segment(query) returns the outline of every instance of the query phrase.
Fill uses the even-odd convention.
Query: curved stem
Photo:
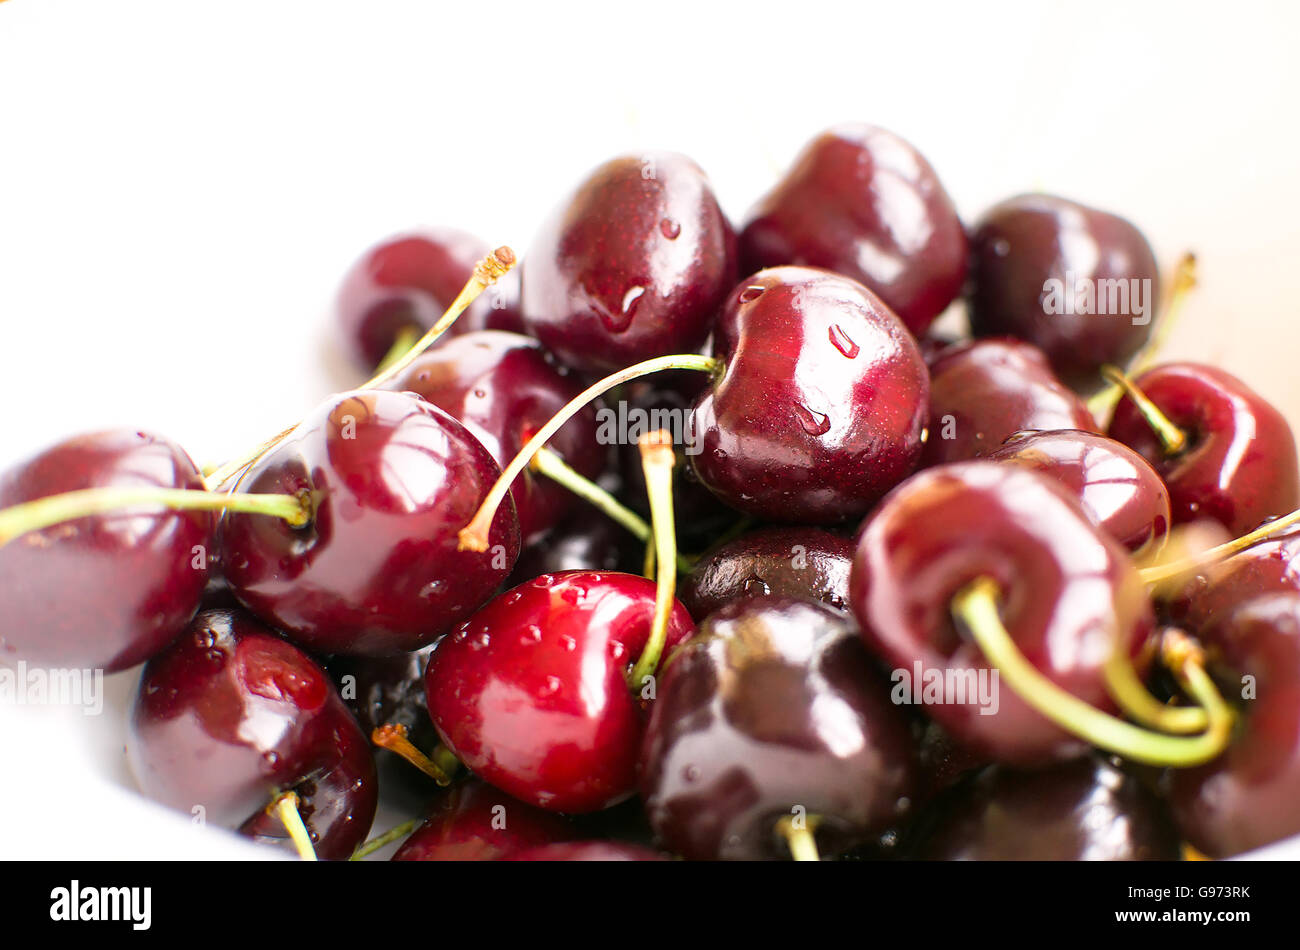
[[[377,364],[375,372],[380,373],[384,372],[412,348],[419,339],[420,335],[417,325],[404,326],[396,335],[393,344]]]
[[[820,856],[815,837],[816,826],[819,822],[816,816],[807,816],[797,828],[792,817],[782,817],[776,824],[776,830],[785,840],[794,861],[820,861]]]
[[[681,354],[655,358],[632,365],[593,384],[568,403],[537,432],[505,468],[469,524],[459,532],[459,549],[480,552],[487,550],[489,532],[497,510],[506,496],[513,481],[546,443],[567,421],[593,400],[619,385],[644,376],[669,369],[685,369],[717,374],[723,365],[719,359],[695,354]]]
[[[676,581],[676,547],[672,472],[677,460],[669,433],[663,429],[641,437],[639,444],[654,529],[654,548],[658,562],[655,611],[650,634],[643,652],[629,674],[629,684],[634,691],[639,690],[646,677],[653,675],[658,668],[666,641],[667,629],[675,603]]]
[[[404,355],[391,359],[393,353],[388,354],[376,375],[357,389],[373,389],[392,379],[412,363],[450,327],[461,314],[485,289],[510,270],[516,262],[515,253],[508,247],[502,245],[476,265],[470,279],[444,314]],[[296,424],[285,429],[250,452],[229,461],[205,477],[205,484],[209,489],[213,489],[258,460],[296,428]]]
[[[279,517],[295,527],[305,525],[312,517],[309,497],[280,494],[247,494],[219,493],[200,490],[151,487],[109,487],[73,491],[49,496],[0,510],[0,547],[21,535],[72,520],[99,514],[122,512],[127,509],[149,506],[175,510],[227,510]]]
[[[1101,372],[1104,378],[1120,387],[1124,394],[1133,402],[1156,436],[1166,454],[1170,456],[1176,455],[1185,449],[1188,441],[1186,434],[1173,423],[1158,406],[1147,397],[1128,376],[1116,367],[1108,365],[1102,367]]]
[[[410,834],[420,823],[420,819],[413,819],[396,826],[385,833],[361,844],[348,859],[352,861],[361,860],[396,840],[403,838]]]
[[[1141,724],[1165,733],[1185,735],[1204,732],[1209,724],[1205,710],[1198,706],[1167,706],[1152,696],[1138,676],[1131,659],[1126,652],[1117,649],[1103,669],[1104,679],[1109,693],[1123,712]]]
[[[1216,758],[1229,744],[1233,715],[1203,671],[1193,662],[1182,662],[1182,669],[1174,671],[1193,699],[1205,709],[1208,724],[1205,732],[1194,737],[1162,735],[1133,725],[1094,708],[1063,689],[1042,674],[1021,653],[999,617],[997,584],[989,577],[978,578],[953,597],[952,614],[964,624],[985,655],[1022,700],[1059,727],[1097,747],[1135,761],[1151,765],[1185,767],[1202,764]]]
[[[374,729],[370,738],[375,745],[393,752],[406,760],[430,777],[441,787],[451,784],[451,778],[446,770],[441,767],[409,741],[407,728],[402,724],[388,723]]]
[[[266,809],[277,816],[286,830],[301,859],[308,861],[316,861],[317,857],[308,831],[298,810],[299,798],[295,792],[289,791],[277,796]]]
[[[1164,564],[1142,569],[1138,572],[1145,584],[1157,584],[1226,559],[1250,547],[1285,531],[1300,522],[1300,508],[1265,524],[1246,534],[1206,550],[1195,556]]]

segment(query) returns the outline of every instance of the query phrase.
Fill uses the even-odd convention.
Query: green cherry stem
[[[1285,531],[1300,522],[1300,508],[1265,524],[1246,534],[1206,550],[1195,556],[1139,570],[1143,582],[1149,585],[1160,584],[1225,559]]]
[[[629,674],[629,684],[634,691],[639,691],[646,678],[653,675],[658,668],[666,642],[667,630],[675,602],[677,572],[676,567],[677,556],[673,504],[673,487],[672,472],[677,460],[669,433],[663,429],[642,436],[638,441],[653,523],[654,545],[658,564],[655,609],[650,635],[640,656]]]
[[[279,517],[295,527],[310,522],[312,507],[307,495],[220,493],[201,490],[152,487],[115,487],[109,486],[74,491],[48,496],[0,510],[0,546],[22,535],[61,523],[89,516],[140,508],[159,507],[172,510],[226,510]]]
[[[421,334],[416,326],[405,326],[398,332],[391,347],[377,365],[376,372],[381,373],[385,372],[389,367],[393,365],[413,347],[419,339]]]
[[[1158,766],[1191,767],[1214,759],[1226,748],[1231,736],[1234,715],[1190,652],[1175,661],[1173,671],[1191,698],[1206,711],[1207,729],[1197,736],[1170,736],[1140,728],[1101,711],[1064,690],[1042,674],[1022,654],[1002,622],[998,609],[999,591],[996,582],[985,576],[967,585],[954,598],[951,609],[955,618],[964,625],[987,658],[1022,700],[1063,729],[1095,746],[1130,760]]]
[[[815,816],[806,816],[797,826],[793,816],[780,818],[776,825],[776,831],[785,840],[793,861],[820,861],[820,856],[815,837],[815,832],[819,819]]]
[[[1110,365],[1102,366],[1101,373],[1104,378],[1118,386],[1133,403],[1159,440],[1166,455],[1173,456],[1183,451],[1187,446],[1188,439],[1185,433],[1168,418],[1165,414],[1122,370]]]
[[[413,819],[396,826],[383,834],[364,842],[348,859],[352,861],[357,861],[365,858],[389,844],[410,834],[420,823],[420,819]]]
[[[1117,649],[1103,669],[1104,680],[1109,693],[1121,710],[1138,723],[1165,733],[1183,735],[1202,733],[1209,727],[1206,710],[1199,706],[1167,706],[1153,697],[1139,677],[1129,656]]]
[[[593,384],[568,403],[540,428],[507,466],[490,490],[473,518],[459,533],[459,549],[480,552],[487,551],[489,532],[497,510],[505,498],[513,481],[530,464],[537,453],[567,421],[593,400],[619,385],[658,372],[674,369],[701,371],[715,375],[720,373],[723,365],[721,360],[696,354],[680,354],[654,358],[632,365]]]
[[[275,797],[267,808],[267,812],[279,818],[301,859],[307,861],[316,861],[317,857],[308,831],[302,819],[298,808],[299,798],[295,792],[287,791]]]

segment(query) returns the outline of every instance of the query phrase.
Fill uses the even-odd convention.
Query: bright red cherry
[[[928,162],[907,142],[886,130],[866,125],[843,125],[821,134],[806,147],[782,181],[751,210],[739,241],[744,271],[789,264],[822,267],[853,278],[872,289],[917,337],[960,294],[967,271],[967,236],[953,204]]]
[[[1160,289],[1158,269],[1152,249],[1140,231],[1126,219],[1059,197],[1034,193],[1009,199],[986,212],[972,236],[970,312],[971,331],[978,336],[1015,336],[1041,348],[1058,374],[1072,385],[1100,384],[1099,368],[1106,363],[1123,364],[1141,348],[1149,336]]]
[[[121,511],[82,518],[19,535],[0,548],[0,657],[56,668],[101,669],[111,673],[138,665],[163,648],[194,615],[208,578],[213,516],[207,511],[172,511],[145,505]],[[202,476],[182,449],[164,438],[132,431],[112,431],[71,438],[0,474],[0,509],[57,494],[91,488],[126,487],[203,490]]]
[[[1162,477],[1170,492],[1174,524],[1213,518],[1237,536],[1300,506],[1300,473],[1297,469],[1297,448],[1291,429],[1282,414],[1235,376],[1214,367],[1187,362],[1159,366],[1134,379],[1134,384],[1183,435],[1187,444],[1176,452],[1167,450],[1133,402],[1126,396],[1116,408],[1107,433],[1144,456]]]
[[[478,779],[470,778],[440,792],[430,807],[427,819],[403,844],[393,856],[393,861],[469,861],[498,860],[519,851],[566,841],[574,836],[575,830],[564,818],[514,799]]]
[[[580,813],[606,808],[631,794],[644,722],[640,684],[630,688],[627,677],[648,642],[655,606],[656,584],[642,577],[617,573],[573,572],[542,576],[495,598],[436,645],[425,676],[430,716],[447,746],[473,773],[518,799],[554,811]],[[688,613],[678,603],[670,615],[663,656],[695,632]]]
[[[283,827],[265,810],[277,793],[294,790],[299,798],[299,812],[320,858],[346,859],[365,838],[376,811],[377,791],[374,763],[367,741],[323,670],[307,655],[243,612],[209,611],[198,615],[181,636],[146,665],[131,715],[127,751],[133,773],[146,796],[214,825],[233,828],[257,838],[284,838]]]
[[[447,228],[435,228],[390,238],[368,250],[346,275],[338,296],[336,311],[346,344],[357,363],[367,371],[376,367],[401,339],[412,344],[440,318],[471,277],[476,264],[492,250],[486,243],[467,233]],[[513,271],[480,296],[446,333],[453,335],[480,329],[493,329],[523,332],[518,308],[519,275]]]
[[[720,303],[736,280],[735,237],[702,170],[685,156],[662,152],[613,159],[593,171],[549,218],[531,246],[523,289],[522,306],[526,328],[567,364],[590,374],[606,374],[651,357],[696,350],[707,338]]]
[[[500,471],[488,451],[451,416],[412,394],[369,390],[332,395],[238,481],[240,491],[310,495],[314,511],[309,525],[295,529],[282,520],[227,513],[222,523],[223,570],[235,595],[248,607],[314,652],[383,655],[420,649],[474,611],[500,586],[519,555],[519,533],[512,503],[497,509],[486,552],[458,551],[456,532],[471,518]]]

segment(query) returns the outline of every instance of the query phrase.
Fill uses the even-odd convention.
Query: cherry
[[[818,601],[842,611],[848,610],[848,581],[854,548],[851,540],[821,529],[792,527],[775,527],[749,532],[701,556],[683,583],[680,593],[681,601],[698,621],[729,602],[751,596],[773,596]]]
[[[910,334],[874,294],[853,280],[810,268],[782,267],[757,273],[733,289],[719,318],[713,345],[725,362],[725,374],[695,403],[690,430],[699,451],[689,457],[699,480],[733,508],[774,521],[826,524],[864,515],[885,492],[910,472],[920,456],[929,388],[924,364]]]
[[[1300,593],[1300,534],[1293,533],[1267,540],[1245,550],[1220,563],[1211,564],[1189,578],[1163,604],[1164,613],[1174,622],[1196,633],[1214,624],[1222,614],[1251,599],[1269,594]]]
[[[509,574],[519,552],[518,524],[512,507],[497,513],[491,529],[489,549],[481,554],[457,551],[456,530],[470,518],[500,471],[486,449],[449,415],[412,394],[369,390],[333,395],[247,471],[237,484],[242,491],[309,495],[314,509],[308,526],[296,529],[278,520],[228,513],[222,523],[223,570],[237,598],[309,649],[324,653],[382,655],[415,650],[427,645],[482,604]]]
[[[1114,861],[1179,860],[1181,853],[1180,839],[1166,805],[1136,779],[1098,757],[1090,756],[1044,769],[1021,771],[995,764],[970,777],[934,804],[931,830],[912,856],[930,860],[1020,860],[1043,861],[1086,860]]]
[[[934,721],[926,721],[922,727],[918,750],[921,774],[919,801],[928,801],[955,784],[965,776],[989,764],[988,757],[974,752],[957,741]]]
[[[507,861],[609,861],[663,861],[668,859],[665,855],[649,848],[626,842],[602,841],[583,841],[579,842],[559,842],[513,852],[502,858]]]
[[[1176,820],[1192,846],[1216,859],[1243,853],[1300,832],[1300,800],[1295,793],[1300,784],[1300,595],[1292,593],[1255,598],[1228,612],[1200,634],[1211,672],[1229,697],[1235,697],[1242,720],[1230,748],[1216,760],[1197,769],[1173,771],[1170,792]]]
[[[1169,493],[1159,476],[1146,460],[1123,444],[1091,432],[1072,430],[1028,433],[1012,438],[987,456],[991,460],[1013,463],[1040,472],[1061,484],[1101,529],[1129,550],[1137,552],[1164,538],[1171,524]]]
[[[1026,430],[1097,430],[1095,420],[1082,400],[1055,377],[1042,352],[1032,345],[1009,339],[988,339],[953,347],[938,356],[930,366],[930,426],[921,465],[927,466],[985,456],[999,448],[1008,437]]]
[[[254,837],[277,837],[279,822],[265,811],[275,792],[293,791],[301,802],[300,813],[319,858],[346,859],[364,839],[375,814],[377,791],[374,764],[366,739],[322,669],[304,653],[243,612],[209,611],[197,615],[182,635],[146,664],[131,714],[127,752],[136,781],[148,797],[219,826],[237,828]]]
[[[970,321],[975,336],[1014,336],[1039,346],[1061,378],[1074,385],[1098,384],[1101,365],[1128,361],[1148,340],[1160,285],[1154,252],[1139,230],[1126,219],[1056,196],[1031,193],[1010,199],[988,210],[972,235]]]
[[[646,685],[638,680],[629,688],[628,673],[649,641],[657,586],[645,578],[622,574],[578,571],[539,577],[495,598],[436,645],[425,673],[430,715],[445,744],[469,768],[489,783],[526,802],[555,811],[581,813],[608,807],[632,793],[643,720],[639,695]],[[667,624],[665,652],[693,634],[695,629],[685,608],[675,603]]]
[[[913,679],[948,672],[964,677],[967,693],[926,703],[926,711],[960,743],[989,758],[1023,765],[1077,756],[1087,747],[1037,710],[1004,681],[992,681],[992,664],[953,618],[953,598],[982,576],[992,579],[1000,590],[1000,617],[1024,657],[1052,683],[1094,707],[1113,708],[1102,671],[1117,643],[1125,655],[1136,656],[1153,631],[1153,616],[1141,580],[1126,551],[1098,530],[1060,486],[1043,475],[1015,466],[975,460],[922,471],[895,490],[862,526],[850,581],[850,599],[867,644],[887,665]],[[976,687],[981,670],[989,684],[982,702]],[[909,697],[921,693],[921,682],[913,682]]]
[[[676,652],[666,670],[645,736],[640,787],[652,827],[670,850],[694,860],[786,858],[791,852],[777,826],[798,813],[824,853],[839,852],[885,828],[907,812],[915,781],[915,761],[906,720],[887,700],[887,685],[878,677],[848,618],[822,605],[780,598],[760,598],[730,603],[708,617],[696,638]]]
[[[460,421],[485,446],[500,466],[508,463],[540,426],[582,390],[548,359],[540,344],[531,338],[498,331],[475,331],[449,341],[423,355],[385,387],[415,393]],[[537,540],[573,509],[573,496],[556,482],[528,472],[511,487],[525,545]],[[595,409],[587,407],[556,434],[549,447],[586,478],[598,477],[606,461],[606,450],[597,440]]]
[[[91,515],[28,532],[0,546],[0,635],[0,654],[56,668],[102,669],[110,673],[137,665],[162,649],[195,614],[209,574],[212,520],[209,511],[166,511],[146,503],[130,509]],[[203,481],[192,461],[177,445],[160,437],[140,432],[112,431],[71,438],[0,474],[0,509],[70,492],[105,487],[124,488],[203,490]]]
[[[1150,425],[1151,413],[1128,396],[1117,405],[1107,433],[1145,457],[1163,478],[1170,492],[1174,524],[1205,518],[1220,522],[1236,536],[1300,506],[1300,474],[1297,470],[1297,448],[1290,428],[1282,414],[1237,378],[1217,368],[1193,363],[1177,363],[1159,366],[1134,379],[1133,386],[1155,408],[1157,420],[1168,424],[1159,434]]]
[[[479,779],[470,778],[441,791],[430,806],[427,819],[403,844],[393,856],[393,861],[433,861],[498,860],[512,853],[567,840],[574,836],[574,828],[561,817],[511,798]]]
[[[706,340],[720,302],[736,280],[735,237],[702,170],[683,155],[659,152],[616,158],[594,170],[547,220],[532,245],[521,297],[526,328],[569,365],[588,373],[607,373],[652,357],[696,349]]]
[[[751,210],[738,242],[745,271],[788,264],[822,267],[851,277],[872,289],[918,337],[961,291],[967,271],[967,236],[953,204],[930,165],[910,144],[884,129],[857,124],[836,127],[818,136],[806,147],[782,181]]]
[[[352,357],[366,370],[375,368],[403,342],[408,346],[437,321],[471,277],[476,264],[492,250],[486,243],[464,232],[448,228],[437,228],[392,237],[368,250],[348,271],[338,295],[336,314]],[[449,332],[455,334],[481,329],[492,329],[523,332],[518,306],[519,282],[517,274],[499,280],[495,290],[477,299]]]

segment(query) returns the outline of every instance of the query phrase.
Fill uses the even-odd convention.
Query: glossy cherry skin
[[[695,351],[708,336],[719,305],[737,278],[734,231],[719,207],[706,176],[694,162],[675,153],[659,152],[613,159],[593,171],[543,225],[530,248],[521,304],[526,328],[569,365],[591,375],[604,375],[653,356]]]
[[[1157,440],[1149,425],[1126,397],[1117,405],[1107,433],[1147,458],[1169,487],[1174,524],[1204,519],[1218,520],[1234,535],[1246,533],[1267,520],[1300,508],[1300,474],[1297,470],[1297,448],[1291,429],[1282,414],[1236,377],[1214,367],[1189,362],[1158,366],[1136,378],[1135,383],[1189,439],[1188,447],[1170,458]]]
[[[1229,857],[1300,833],[1300,748],[1300,594],[1270,595],[1252,600],[1225,615],[1198,637],[1206,648],[1208,667],[1226,699],[1237,707],[1241,719],[1231,745],[1219,758],[1197,769],[1172,771],[1170,793],[1176,820],[1190,844],[1212,858]]]
[[[56,668],[123,670],[139,664],[162,649],[194,615],[208,578],[212,521],[208,512],[176,512],[148,506],[137,506],[127,511],[78,519],[16,537],[0,549],[0,659]],[[97,487],[149,487],[202,490],[202,477],[184,451],[167,439],[132,431],[111,431],[71,438],[0,474],[0,509],[56,494]]]
[[[1100,386],[1099,368],[1106,363],[1123,364],[1141,348],[1150,334],[1161,285],[1154,253],[1142,233],[1126,219],[1053,195],[1031,194],[1014,197],[990,209],[978,224],[971,240],[970,324],[975,336],[1012,336],[1031,342],[1044,351],[1056,372],[1070,384]],[[1062,295],[1084,286],[1092,288],[1095,303],[1077,299],[1072,307],[1064,307]]]
[[[979,647],[955,622],[950,609],[955,594],[978,577],[990,576],[1001,588],[1000,612],[1006,628],[1027,660],[1056,685],[1100,709],[1114,711],[1101,673],[1116,640],[1135,657],[1153,631],[1153,615],[1145,590],[1128,552],[1099,530],[1059,485],[1045,476],[1012,465],[976,461],[943,466],[919,473],[892,493],[862,526],[850,581],[851,604],[869,648],[893,670],[913,678],[919,662],[922,675],[952,670],[972,678],[990,667]],[[1087,747],[1024,703],[1007,682],[999,680],[994,702],[956,701],[926,705],[926,712],[963,745],[994,760],[1027,766],[1080,755]]]
[[[732,508],[774,521],[825,525],[864,515],[886,491],[909,474],[919,459],[929,396],[928,374],[914,341],[896,317],[867,288],[847,278],[812,268],[782,267],[761,272],[740,283],[727,299],[714,336],[715,353],[725,361],[725,373],[697,402],[691,416],[691,435],[698,452],[689,457],[699,479]]]
[[[430,715],[445,744],[478,776],[520,800],[554,811],[580,813],[598,810],[619,802],[633,791],[638,750],[644,727],[643,703],[625,679],[646,645],[654,612],[655,583],[642,577],[618,573],[572,572],[543,576],[498,596],[438,644],[428,663],[426,686]],[[696,629],[684,607],[677,604],[670,616],[664,658]]]
[[[423,355],[384,388],[415,393],[462,422],[503,468],[544,424],[584,388],[548,358],[540,344],[528,337],[497,331],[477,331],[456,338]],[[576,496],[545,476],[526,471],[511,485],[524,543],[535,542],[577,505]],[[566,424],[546,445],[587,478],[597,478],[606,463],[607,449],[597,441],[596,406],[587,406]]]
[[[663,861],[669,859],[660,852],[632,843],[609,841],[558,842],[514,852],[503,858],[507,861],[579,861],[592,862]]]
[[[314,510],[310,524],[300,529],[270,517],[228,513],[222,523],[223,569],[234,593],[244,604],[307,648],[322,653],[388,655],[424,647],[480,606],[506,578],[519,553],[519,529],[512,502],[507,500],[496,513],[486,552],[457,551],[457,532],[469,522],[501,471],[486,449],[454,418],[411,393],[360,391],[331,396],[238,481],[240,492],[311,493]]]
[[[207,611],[196,616],[184,633],[145,667],[130,719],[127,752],[132,770],[144,794],[174,809],[203,816],[208,823],[242,830],[253,837],[286,838],[282,825],[264,811],[278,793],[293,789],[300,798],[299,810],[320,858],[346,859],[365,838],[375,814],[377,795],[375,769],[368,742],[326,675],[310,657],[243,612]]]
[[[854,547],[850,539],[821,529],[794,527],[772,527],[749,532],[705,554],[679,584],[679,597],[698,622],[723,605],[745,597],[772,596],[817,601],[842,611],[848,610],[848,582]]]
[[[814,831],[822,853],[834,854],[871,837],[907,813],[917,778],[914,751],[905,717],[888,700],[888,686],[873,668],[849,619],[824,605],[779,598],[762,598],[733,602],[711,615],[691,642],[678,651],[666,668],[645,738],[640,786],[649,819],[659,839],[672,851],[692,860],[789,858],[789,853],[775,826],[797,806],[821,820]]]
[[[739,240],[743,268],[747,272],[779,265],[808,265],[832,270],[861,282],[875,292],[917,336],[959,295],[967,273],[968,238],[953,204],[928,162],[906,141],[878,127],[855,124],[836,127],[817,137],[805,148],[781,182],[751,209]]]
[[[402,845],[393,856],[393,861],[480,861],[499,860],[515,852],[569,840],[574,836],[574,829],[564,818],[514,799],[477,778],[468,778],[439,793],[430,807],[427,819]]]
[[[1123,861],[1180,860],[1181,841],[1166,805],[1138,780],[1098,757],[1089,756],[1045,769],[1022,771],[995,764],[972,776],[937,801],[929,820],[934,824],[912,857],[930,860]]]
[[[998,449],[1007,438],[1022,431],[1080,430],[1097,431],[1097,424],[1084,402],[1055,376],[1041,351],[1029,344],[1009,339],[989,339],[952,347],[938,356],[930,366],[929,430],[922,461],[923,467],[985,456]]]
[[[490,253],[493,248],[468,233],[448,228],[436,228],[395,236],[369,249],[347,272],[337,298],[336,315],[345,344],[356,362],[367,371],[374,368],[388,353],[404,331],[422,334],[436,323],[471,278],[475,265]],[[483,329],[523,332],[519,311],[519,276],[517,267],[482,293],[446,332],[452,335]]]
[[[1257,544],[1222,562],[1211,565],[1191,577],[1162,605],[1163,613],[1173,622],[1195,633],[1212,626],[1225,613],[1253,598],[1273,594],[1300,594],[1300,533],[1293,532]]]
[[[1139,551],[1165,537],[1171,524],[1169,492],[1159,476],[1146,460],[1123,444],[1095,433],[1076,430],[1060,430],[1048,432],[1032,432],[1012,438],[987,456],[990,460],[1012,463],[1038,472],[1059,482],[1102,530],[1130,551]]]

